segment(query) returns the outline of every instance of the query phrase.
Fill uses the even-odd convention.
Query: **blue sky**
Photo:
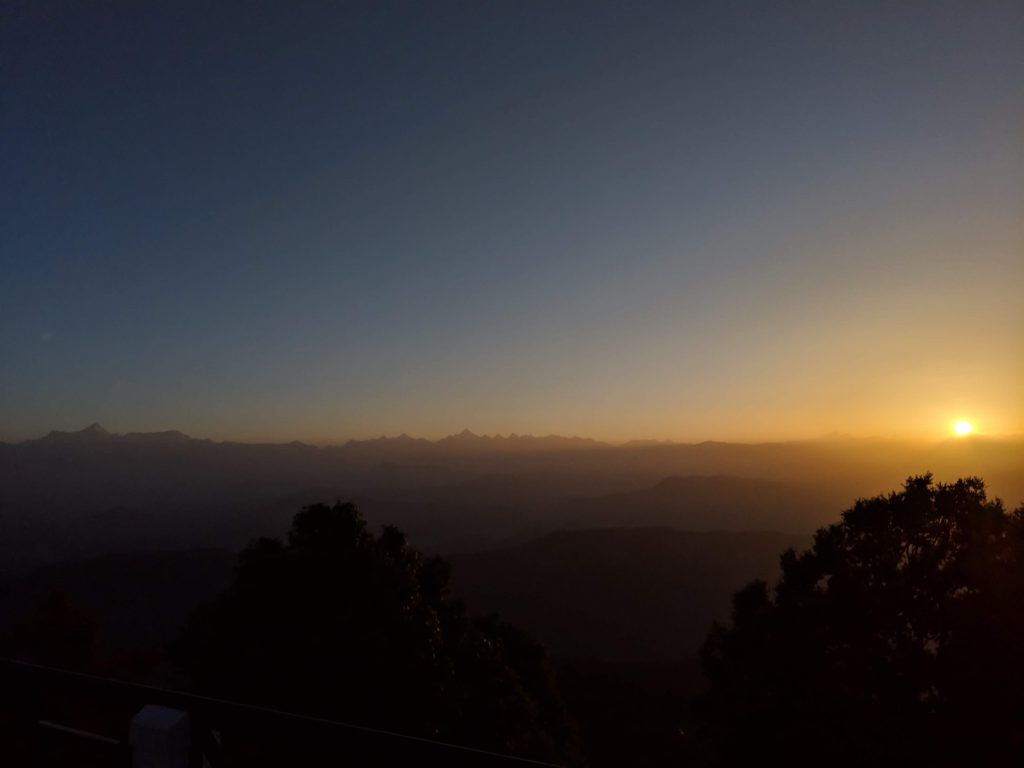
[[[767,439],[827,433],[932,435],[954,418],[972,417],[985,432],[1024,432],[1024,302],[1024,8],[1018,3],[545,3],[191,4],[14,4],[0,26],[0,439],[18,439],[98,420],[118,431],[176,428],[216,438],[337,440],[398,432],[437,436],[469,426],[477,432],[563,432],[608,438]]]

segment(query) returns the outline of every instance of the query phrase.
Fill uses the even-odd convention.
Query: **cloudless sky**
[[[941,436],[958,417],[974,420],[982,433],[1024,432],[1024,4],[1018,2],[794,3],[547,2],[367,3],[56,3],[21,0],[0,10],[0,439],[19,439],[99,421],[114,431],[177,429],[212,438],[333,441],[401,432],[433,437],[456,431],[582,434],[602,438],[785,439],[838,431],[861,435]]]

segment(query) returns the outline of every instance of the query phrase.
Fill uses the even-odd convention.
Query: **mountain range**
[[[680,530],[775,530],[803,535],[832,520],[856,498],[893,490],[909,475],[933,470],[940,481],[978,474],[1011,506],[1024,500],[1024,441],[977,438],[925,445],[876,440],[827,439],[787,443],[609,444],[578,437],[479,436],[467,431],[435,441],[400,436],[321,447],[301,443],[249,444],[196,439],[177,431],[115,435],[94,424],[79,432],[57,432],[19,443],[0,443],[0,571],[117,551],[212,547],[236,549],[254,536],[278,532],[303,504],[340,499],[357,501],[372,524],[396,523],[423,549],[445,552],[478,550],[509,545],[560,529],[667,526]]]

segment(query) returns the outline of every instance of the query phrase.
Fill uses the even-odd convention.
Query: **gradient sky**
[[[955,418],[971,418],[983,433],[1024,433],[1024,3],[1001,3],[467,3],[48,3],[5,3],[0,26],[0,439],[19,439],[99,421],[114,431],[177,429],[213,438],[333,440],[403,432],[432,437],[456,431],[582,434],[602,438],[781,439],[828,433],[939,437]]]

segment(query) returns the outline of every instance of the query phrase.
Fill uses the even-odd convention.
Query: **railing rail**
[[[132,716],[147,705],[158,705],[188,713],[192,733],[189,765],[217,767],[247,766],[324,765],[381,766],[417,764],[473,768],[551,765],[549,764],[393,732],[195,694],[132,683],[0,657],[0,706],[15,737],[45,727],[69,737],[90,738],[109,747],[109,763],[100,759],[97,764],[126,766],[128,727]],[[77,723],[60,722],[62,712],[82,712],[85,706],[93,715],[106,712],[105,728],[83,728]]]

